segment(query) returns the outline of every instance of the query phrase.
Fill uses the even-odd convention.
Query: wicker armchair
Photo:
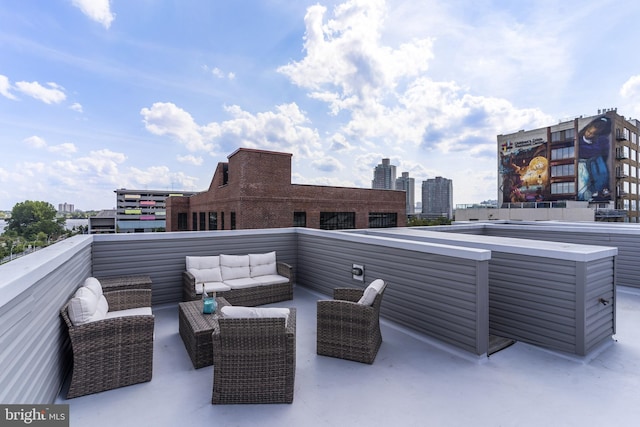
[[[379,312],[384,290],[377,294],[372,305],[364,305],[358,303],[364,291],[359,289],[345,288],[336,288],[334,292],[334,300],[322,300],[317,302],[317,354],[327,356],[345,359],[369,364],[373,363],[382,342],[379,320]]]
[[[213,342],[213,358],[214,370],[212,404],[292,403],[293,399],[296,363],[296,308],[290,308],[288,319],[280,318],[220,318],[214,323]]]
[[[71,321],[68,312],[69,301],[61,308],[61,315],[68,328],[73,354],[73,369],[71,382],[67,395],[68,399],[76,397],[152,380],[154,315],[139,315],[104,319],[75,326]],[[109,312],[141,307],[151,307],[151,290],[146,289],[105,292],[104,295],[109,305]]]

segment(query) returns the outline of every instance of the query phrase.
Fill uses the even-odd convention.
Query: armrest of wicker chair
[[[293,282],[293,270],[291,265],[283,262],[278,261],[276,264],[277,269],[277,273],[282,276],[287,277],[292,284]]]
[[[152,303],[151,301],[152,291],[148,289],[130,289],[126,290],[104,292],[104,295],[109,305],[109,311],[116,311],[134,308],[145,307],[151,307]]]
[[[190,272],[185,270],[182,275],[183,289],[183,301],[190,301],[195,300],[200,298],[200,295],[196,295],[195,284],[195,277]]]

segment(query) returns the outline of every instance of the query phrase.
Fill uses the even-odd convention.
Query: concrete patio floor
[[[328,298],[297,286],[294,300],[269,305],[283,307],[297,306],[297,364],[294,402],[290,404],[264,405],[211,405],[213,366],[194,370],[178,332],[177,304],[153,307],[156,320],[153,378],[150,382],[68,400],[64,399],[65,388],[56,402],[70,404],[70,426],[354,426],[635,426],[640,423],[640,290],[619,287],[617,293],[617,333],[614,340],[586,358],[557,353],[518,342],[488,357],[479,357],[459,351],[386,321],[382,321],[383,342],[373,366],[315,355],[316,300]]]

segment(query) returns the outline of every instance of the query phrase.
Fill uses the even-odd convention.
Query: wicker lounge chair
[[[334,300],[322,300],[317,302],[317,354],[371,364],[373,363],[382,342],[379,320],[379,312],[384,290],[384,285],[380,292],[376,292],[372,305],[359,303],[365,291],[359,289],[345,288],[334,289]]]
[[[293,399],[296,363],[296,309],[291,307],[286,324],[284,318],[219,318],[214,326],[213,339],[213,358],[214,370],[212,404],[292,403]]]
[[[61,310],[61,315],[68,328],[73,354],[73,369],[71,382],[66,398],[72,398],[143,382],[150,381],[152,377],[154,315],[137,315],[109,318],[78,325],[74,325],[69,316],[68,307],[71,302],[67,302]],[[144,307],[151,307],[151,289],[146,289],[107,292],[103,293],[109,305],[109,312]]]

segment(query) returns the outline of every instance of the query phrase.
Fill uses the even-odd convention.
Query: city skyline
[[[0,163],[0,210],[10,210],[18,202],[41,199],[55,205],[72,202],[78,210],[113,209],[116,188],[160,190],[203,191],[208,188],[217,164],[240,147],[292,153],[292,183],[369,188],[373,170],[383,157],[418,181],[442,176],[454,182],[454,205],[497,199],[497,135],[551,125],[571,117],[593,115],[601,108],[614,108],[627,117],[639,118],[640,58],[630,52],[640,30],[630,23],[640,16],[640,3],[619,4],[608,0],[516,3],[462,0],[455,2],[388,0],[314,1],[287,2],[276,0],[223,2],[195,1],[120,2],[104,0],[28,0],[0,5],[0,112],[2,159]],[[609,59],[597,61],[604,51]]]

